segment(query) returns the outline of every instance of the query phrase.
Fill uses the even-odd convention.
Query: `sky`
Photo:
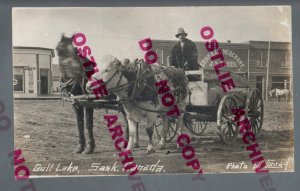
[[[87,45],[92,49],[92,55],[96,58],[108,53],[120,59],[129,58],[131,59],[144,57],[144,52],[139,48],[138,41],[148,37],[152,39],[169,40],[176,40],[175,35],[179,27],[183,27],[188,34],[188,38],[194,41],[203,41],[199,33],[200,29],[205,26],[209,26],[213,28],[214,32],[214,38],[221,42],[225,42],[230,39],[232,43],[246,42],[250,40],[275,41],[280,41],[291,42],[291,8],[279,6],[233,6],[216,7],[151,7],[87,8],[13,8],[13,46],[26,46],[50,48],[54,49],[60,40],[62,34],[71,37],[73,33],[81,32],[85,34],[87,39]],[[57,56],[53,60],[54,64],[58,64]]]

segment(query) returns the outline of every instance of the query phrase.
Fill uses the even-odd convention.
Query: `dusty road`
[[[76,120],[70,103],[65,102],[63,107],[61,100],[15,100],[14,104],[15,130],[15,147],[22,149],[24,156],[31,171],[31,175],[103,175],[108,174],[112,175],[123,174],[129,174],[126,172],[122,172],[121,163],[118,162],[118,158],[108,131],[103,122],[103,110],[96,110],[94,117],[94,132],[97,146],[94,154],[89,155],[73,154],[78,138]],[[260,137],[257,141],[265,159],[270,161],[268,163],[274,167],[270,171],[293,171],[294,146],[293,133],[292,107],[284,102],[267,102],[265,106],[264,130]],[[223,145],[218,139],[216,135],[217,128],[215,123],[210,123],[203,137],[197,138],[192,142],[205,173],[248,172],[253,172],[252,166],[250,161],[244,144],[240,141],[232,146]],[[194,171],[185,166],[185,162],[177,148],[175,143],[176,137],[171,144],[167,144],[167,149],[163,151],[157,151],[151,155],[145,155],[147,144],[147,137],[144,129],[140,127],[140,147],[134,151],[135,162],[140,165],[139,169],[141,174],[157,173],[163,174],[176,173],[190,173]],[[63,170],[63,166],[70,166],[74,166],[73,171]],[[236,168],[230,167],[229,163],[234,163]],[[157,135],[155,134],[154,139],[157,145]],[[38,168],[42,166],[46,168]]]

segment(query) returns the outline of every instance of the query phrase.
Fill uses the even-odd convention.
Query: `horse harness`
[[[163,72],[169,68],[161,68],[155,71],[154,71],[150,65],[146,63],[142,60],[135,60],[134,63],[129,63],[132,65],[123,66],[123,68],[116,71],[104,84],[108,84],[117,74],[121,72],[118,82],[115,87],[107,89],[110,92],[114,92],[127,90],[128,95],[128,99],[122,99],[119,101],[123,104],[129,103],[140,109],[149,112],[161,113],[159,114],[164,116],[165,112],[164,111],[148,109],[148,108],[141,107],[135,102],[142,101],[152,101],[156,107],[159,103],[156,90],[154,86],[155,80],[154,76]],[[128,83],[119,86],[121,80],[124,76],[127,79]],[[169,91],[174,93],[179,90],[177,88]],[[128,67],[133,67],[134,69],[130,73]],[[135,76],[131,79],[130,76]],[[127,75],[126,76],[126,72],[128,72]]]
[[[166,70],[168,68],[161,68],[155,72],[150,65],[146,63],[142,60],[136,60],[132,63],[127,64],[129,65],[119,67],[111,77],[102,84],[107,85],[117,74],[121,73],[121,74],[115,87],[106,89],[110,93],[121,91],[127,91],[128,97],[127,99],[121,99],[119,100],[121,104],[129,103],[133,104],[138,108],[145,111],[152,112],[161,113],[161,111],[143,108],[134,103],[140,101],[152,101],[156,106],[160,102],[158,102],[156,90],[154,86],[155,80],[154,76]],[[70,97],[79,92],[76,92],[77,88],[76,85],[79,85],[83,94],[89,94],[85,89],[85,84],[87,80],[86,80],[84,76],[79,78],[70,78],[67,76],[63,76],[65,77],[61,77],[60,86],[63,93],[64,90],[67,94],[67,97]],[[128,82],[124,84],[120,85],[122,78],[126,78]],[[176,91],[175,89],[170,91]],[[67,89],[71,86],[71,88]]]
[[[134,62],[124,66],[119,67],[115,72],[104,84],[108,84],[116,75],[116,74],[121,73],[121,74],[115,87],[106,89],[110,92],[127,91],[128,98],[120,100],[123,103],[131,103],[135,101],[145,101],[150,100],[157,104],[159,103],[156,97],[156,91],[154,86],[155,80],[155,75],[163,71],[163,69],[155,72],[150,66],[150,65],[146,63],[142,60],[135,60]],[[121,79],[126,78],[128,82],[124,84],[120,85]]]

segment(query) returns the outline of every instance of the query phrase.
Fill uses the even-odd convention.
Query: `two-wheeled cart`
[[[219,82],[218,79],[204,79],[203,75],[203,71],[187,71],[186,73],[189,79],[189,88],[190,90],[189,97],[187,101],[186,112],[184,115],[184,122],[186,127],[193,135],[200,136],[204,134],[205,130],[210,122],[217,122],[218,134],[222,142],[226,144],[230,144],[236,140],[239,132],[235,121],[234,120],[235,116],[232,111],[233,108],[245,109],[245,117],[247,117],[250,122],[252,131],[257,137],[262,130],[264,110],[264,106],[261,91],[257,88],[249,90],[251,89],[246,86],[242,87],[238,87],[230,91],[225,94],[219,86]],[[178,128],[175,122],[176,119],[172,118],[169,121],[169,130],[166,141],[169,142],[176,136]],[[156,131],[159,137],[160,130],[159,123],[156,127]]]

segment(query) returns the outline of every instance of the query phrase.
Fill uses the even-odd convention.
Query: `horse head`
[[[69,38],[67,37],[63,34],[60,41],[56,47],[57,54],[59,58],[59,67],[63,77],[72,78],[74,79],[82,77],[84,74],[82,64],[83,63],[81,58],[77,55],[77,50],[73,45],[72,43],[73,37]]]
[[[118,87],[127,83],[127,81],[125,77],[124,79],[123,71],[124,65],[118,59],[113,56],[109,55],[105,55],[97,60],[97,64],[100,71],[101,72],[94,73],[91,77],[95,80],[102,80],[104,81],[106,85],[106,89],[109,90]],[[92,81],[87,82],[87,90],[90,91],[92,87]],[[112,92],[110,93],[115,93],[117,94],[121,92]]]
[[[270,97],[272,97],[272,96],[275,91],[275,89],[271,89],[269,92]]]

